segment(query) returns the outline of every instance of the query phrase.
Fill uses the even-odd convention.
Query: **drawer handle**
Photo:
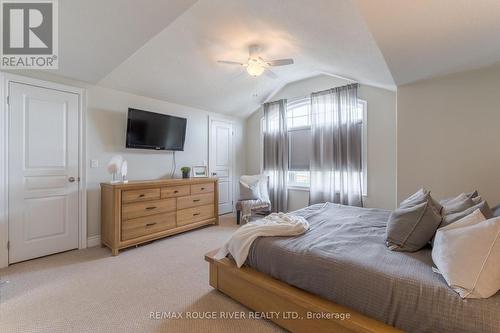
[[[179,191],[178,190],[174,190],[173,193],[178,193]]]
[[[155,206],[149,206],[151,207],[146,207],[146,210],[152,210],[158,208]]]
[[[201,214],[199,213],[194,213],[193,216],[197,216]]]
[[[201,200],[199,199],[193,199],[193,202],[199,202]]]
[[[146,228],[147,227],[153,226],[157,224],[156,222],[152,222],[154,223],[150,223],[146,224]]]
[[[205,188],[203,187],[201,187],[201,190],[205,190]]]
[[[140,198],[144,197],[146,195],[144,194],[140,194],[139,197]]]

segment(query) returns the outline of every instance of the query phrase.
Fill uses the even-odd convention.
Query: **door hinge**
[[[8,241],[7,244],[7,250],[10,250],[10,241]]]
[[[7,105],[10,105],[10,96],[8,96],[7,95],[6,100]]]

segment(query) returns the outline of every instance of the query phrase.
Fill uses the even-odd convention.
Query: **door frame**
[[[234,125],[235,125],[233,121],[229,119],[223,117],[219,117],[210,115],[208,118],[208,167],[209,175],[211,178],[212,167],[210,163],[210,158],[212,142],[212,129],[211,125],[213,121],[217,121],[227,123],[231,125],[232,130],[231,149],[232,158],[231,169],[232,191],[232,203],[233,201],[231,213],[234,213],[235,209],[234,203],[235,201],[235,192],[236,194],[235,188],[236,184],[235,179],[235,148],[234,138],[235,140],[234,131],[235,133]]]
[[[80,179],[78,192],[79,198],[78,227],[79,237],[79,250],[87,247],[86,195],[86,120],[87,106],[86,89],[47,81],[8,73],[0,72],[0,133],[4,133],[0,137],[0,161],[4,161],[0,165],[0,268],[9,266],[8,256],[9,226],[8,197],[8,187],[9,183],[8,166],[8,153],[9,107],[7,101],[10,83],[19,83],[44,88],[77,94],[79,99],[79,163],[79,175]]]

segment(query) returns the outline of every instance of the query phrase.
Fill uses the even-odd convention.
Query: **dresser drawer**
[[[132,219],[145,216],[173,211],[176,209],[176,198],[169,199],[155,200],[144,202],[139,202],[124,204],[122,206],[122,220]]]
[[[190,194],[190,189],[189,185],[183,185],[181,186],[176,186],[162,187],[161,190],[161,198],[169,198],[173,197],[186,196]]]
[[[122,241],[132,239],[143,236],[157,233],[166,230],[171,229],[176,227],[176,215],[175,211],[170,213],[152,215],[144,217],[127,220],[123,221],[121,231],[121,237]]]
[[[210,205],[207,205],[196,207],[181,210],[177,211],[177,226],[181,226],[209,219],[214,217],[214,204]]]
[[[122,202],[125,203],[135,202],[160,199],[160,189],[158,188],[154,188],[150,189],[132,190],[127,190],[122,192]]]
[[[214,192],[214,183],[213,182],[209,183],[195,184],[191,185],[191,195],[198,194],[213,192]]]
[[[177,209],[182,209],[199,206],[206,205],[214,202],[214,194],[212,193],[208,193],[206,194],[201,194],[182,197],[177,198]]]

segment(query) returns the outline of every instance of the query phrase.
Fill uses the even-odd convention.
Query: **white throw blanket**
[[[290,215],[282,213],[272,213],[264,218],[247,224],[241,227],[233,233],[231,237],[215,255],[215,259],[221,259],[225,257],[230,253],[236,262],[237,266],[241,267],[246,260],[251,246],[253,242],[257,237],[266,236],[294,236],[302,234],[309,229],[309,224],[307,220],[300,216]]]

